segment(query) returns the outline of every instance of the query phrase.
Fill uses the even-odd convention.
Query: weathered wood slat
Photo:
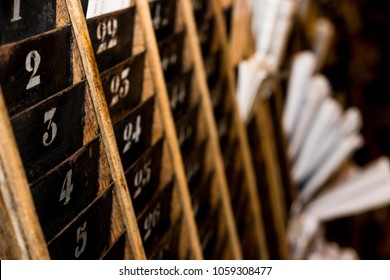
[[[66,2],[72,25],[83,64],[88,84],[90,89],[92,102],[93,103],[104,146],[109,164],[115,187],[115,193],[119,203],[121,212],[127,232],[127,236],[131,250],[132,257],[135,259],[145,259],[145,253],[143,249],[142,241],[139,233],[137,223],[129,193],[123,168],[117,147],[114,133],[99,73],[95,58],[93,52],[91,40],[89,38],[88,31],[81,4],[78,0],[67,0]]]

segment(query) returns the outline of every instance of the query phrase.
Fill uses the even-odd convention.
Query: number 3
[[[45,113],[44,118],[44,123],[50,122],[48,124],[47,130],[51,130],[51,138],[49,141],[49,132],[45,132],[43,136],[43,144],[46,148],[47,147],[52,144],[56,137],[57,133],[57,127],[56,123],[53,122],[53,119],[56,112],[56,108],[53,108]]]

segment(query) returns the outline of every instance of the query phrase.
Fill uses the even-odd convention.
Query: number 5
[[[87,235],[86,226],[86,222],[84,222],[83,226],[79,227],[77,230],[77,242],[78,244],[81,239],[82,241],[82,243],[81,247],[77,246],[75,250],[75,257],[78,258],[79,258],[84,251],[87,243]]]

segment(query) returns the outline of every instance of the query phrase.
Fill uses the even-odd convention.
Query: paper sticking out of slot
[[[99,16],[105,14],[117,11],[128,8],[132,5],[133,0],[114,0],[116,1],[110,0],[89,0],[88,5],[86,17],[87,19]]]
[[[337,126],[333,132],[330,132],[321,139],[314,154],[313,153],[310,159],[311,164],[306,166],[308,167],[304,173],[306,177],[309,174],[314,172],[322,163],[326,158],[339,143],[346,137],[350,135],[359,131],[362,125],[362,119],[361,114],[359,110],[355,108],[349,108],[345,114],[344,113],[343,119]]]
[[[322,164],[320,168],[316,170],[316,173],[304,184],[303,189],[299,196],[299,199],[304,202],[307,202],[320,188],[341,165],[350,157],[352,153],[363,145],[363,138],[357,134],[353,134],[343,139]]]
[[[322,193],[305,208],[306,213],[322,222],[358,214],[388,205],[390,204],[390,164],[388,158],[383,157],[356,173],[347,180],[336,184],[332,186],[327,186],[327,190]]]
[[[257,38],[256,43],[256,48],[257,52],[265,56],[267,55],[271,46],[273,39],[274,30],[275,28],[278,15],[279,7],[281,0],[266,0],[264,6],[263,19],[261,22],[261,26],[258,27],[259,32],[256,37]]]
[[[272,71],[276,71],[279,67],[284,55],[287,44],[289,33],[292,27],[292,20],[296,5],[295,0],[258,0],[256,1],[252,1],[252,28],[254,32],[254,36],[256,45],[256,50],[260,55],[269,65]]]
[[[286,103],[283,115],[283,125],[288,138],[290,139],[293,132],[296,128],[305,97],[306,93],[307,85],[313,74],[316,64],[316,59],[314,53],[309,51],[305,51],[298,54],[294,57],[293,65],[291,71],[288,85]]]
[[[258,91],[262,83],[267,76],[268,72],[265,67],[261,59],[257,53],[249,59],[244,61],[239,64],[238,73],[237,100],[241,118],[244,121],[246,121],[249,114],[255,101]]]
[[[324,65],[330,51],[335,33],[335,28],[332,22],[325,18],[318,18],[314,24],[314,36],[312,44],[312,48],[317,58],[317,66],[316,71],[323,69]]]
[[[292,158],[296,158],[305,140],[317,113],[325,98],[330,95],[331,90],[330,85],[327,79],[322,75],[316,75],[310,79],[307,89],[303,107],[301,112],[299,121],[296,128],[292,133],[291,139],[289,147],[289,154]]]
[[[273,71],[277,71],[282,63],[287,46],[289,35],[293,25],[293,21],[292,19],[296,8],[295,1],[289,0],[281,0],[275,24],[273,36],[269,51],[267,55],[270,67]]]
[[[358,255],[354,249],[350,248],[342,248],[337,244],[333,242],[330,242],[325,239],[324,234],[319,235],[315,237],[308,248],[305,258],[309,260],[357,260],[359,259]]]
[[[296,155],[293,170],[293,177],[297,182],[301,182],[308,174],[308,170],[311,166],[311,157],[315,154],[321,139],[330,133],[334,133],[335,128],[340,121],[341,117],[341,109],[338,103],[330,97],[326,97],[323,101],[319,106],[310,126],[302,143],[300,152]]]

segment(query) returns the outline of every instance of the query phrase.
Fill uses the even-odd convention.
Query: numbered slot
[[[15,116],[11,120],[19,150],[26,172],[28,180],[32,183],[37,179],[69,157],[82,147],[84,135],[84,123],[85,81],[63,91],[20,114]]]
[[[194,12],[195,17],[198,22],[202,20],[208,12],[209,6],[209,2],[211,1],[203,0],[191,0]]]
[[[207,219],[208,215],[212,209],[211,200],[211,190],[213,182],[214,175],[214,171],[212,169],[206,177],[204,181],[199,185],[198,189],[194,190],[192,195],[192,200],[193,212],[197,222],[200,223]]]
[[[173,77],[182,72],[183,54],[185,33],[186,32],[183,31],[173,34],[165,39],[159,43],[159,51],[161,59],[161,62],[166,81],[168,82],[172,80]]]
[[[224,78],[218,81],[214,87],[210,89],[211,100],[212,102],[214,114],[215,116],[219,116],[219,114],[223,114],[224,113],[227,101],[226,95],[227,89],[227,80]]]
[[[216,259],[215,257],[217,249],[222,241],[219,236],[220,212],[220,207],[216,207],[209,215],[209,218],[202,224],[198,226],[200,238],[200,242],[203,250],[203,254],[205,259]]]
[[[125,254],[126,238],[126,234],[124,233],[119,237],[112,247],[108,249],[108,250],[102,259],[105,260],[124,260],[125,258]]]
[[[160,139],[157,143],[144,154],[126,173],[126,177],[127,181],[133,204],[134,209],[137,216],[145,207],[151,197],[152,197],[159,186],[162,160],[164,139]]]
[[[221,63],[222,65],[221,56],[221,51],[217,51],[210,54],[205,58],[204,62],[206,71],[207,79],[208,84],[209,88],[214,88],[214,87],[221,78],[222,73],[221,72]]]
[[[112,188],[109,188],[101,197],[96,200],[73,222],[62,232],[51,241],[48,244],[49,253],[52,259],[72,260],[85,259],[91,260],[100,258],[104,249],[107,245],[109,239],[111,227],[111,220],[113,192]]]
[[[10,116],[12,116],[24,110],[66,88],[70,86],[72,80],[70,60],[71,44],[71,34],[70,27],[67,27],[37,36],[15,44],[4,45],[0,47],[0,82],[2,86],[4,97]]]
[[[141,215],[138,219],[138,223],[141,236],[146,254],[150,256],[151,249],[159,244],[171,226],[171,215],[172,203],[173,187],[174,185],[172,181],[168,186],[164,187],[164,189],[151,201],[149,205]]]
[[[73,156],[50,172],[33,185],[31,189],[36,209],[44,235],[46,240],[50,240],[85,208],[95,199],[98,189],[98,178],[100,146],[100,138],[96,138],[95,140],[80,150]]]
[[[0,6],[0,44],[5,44],[14,42],[55,29],[56,25],[56,14],[57,16],[56,7],[57,9],[56,0],[27,1],[23,0],[11,0],[9,1],[1,1]]]
[[[210,16],[208,16],[208,17],[202,20],[198,25],[198,34],[201,48],[202,52],[203,58],[207,57],[210,53],[213,40],[214,36],[215,24],[214,18]]]
[[[225,22],[226,30],[227,37],[230,38],[231,34],[232,25],[233,7],[232,5],[224,9],[223,13]]]
[[[187,181],[191,192],[198,188],[200,183],[202,180],[204,174],[205,156],[206,152],[207,140],[204,140],[199,146],[193,147],[192,151],[184,160],[184,165]]]
[[[145,53],[143,52],[134,57],[130,58],[116,66],[102,73],[101,77],[105,94],[111,117],[114,122],[121,117],[128,111],[140,103],[143,88],[145,57]]]
[[[87,20],[88,29],[92,44],[98,66],[100,72],[104,71],[123,61],[132,55],[133,39],[135,19],[135,6],[119,11],[92,18]]]
[[[126,170],[151,146],[152,134],[155,99],[153,96],[136,108],[123,119],[114,125],[114,129],[118,147],[124,169]]]
[[[156,248],[152,248],[150,255],[147,255],[147,258],[153,260],[175,260],[182,259],[180,252],[179,244],[178,240],[180,240],[180,233],[182,222],[182,218],[179,218],[175,225],[171,229],[166,236]]]
[[[176,129],[178,140],[180,147],[182,153],[185,157],[193,148],[197,139],[197,133],[200,105],[199,107],[199,103],[187,112],[189,113],[184,115],[176,122]]]
[[[190,101],[191,97],[192,85],[193,70],[192,69],[184,73],[183,73],[172,80],[167,86],[168,93],[169,95],[171,108],[172,112],[175,117],[179,116],[187,111]]]
[[[149,4],[152,18],[153,26],[156,34],[157,40],[165,37],[173,32],[175,26],[176,20],[177,0],[157,0],[155,1],[150,1]]]

